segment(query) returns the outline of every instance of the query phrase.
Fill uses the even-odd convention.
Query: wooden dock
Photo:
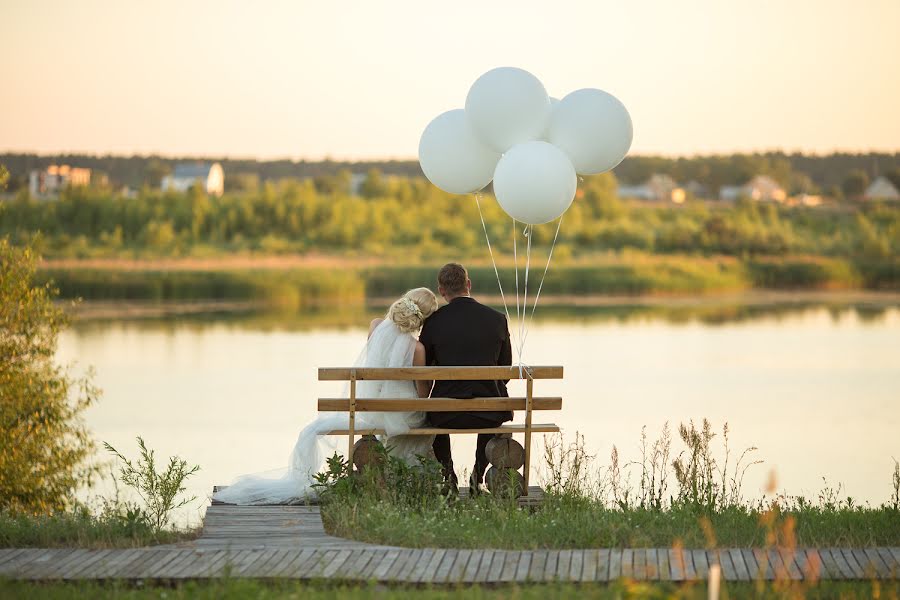
[[[505,551],[493,549],[412,549],[362,543],[328,535],[323,528],[318,507],[296,506],[239,507],[230,505],[209,506],[200,538],[181,544],[134,549],[96,550],[74,549],[0,549],[0,577],[33,580],[145,580],[170,581],[213,578],[223,576],[255,578],[325,579],[436,584],[471,583],[492,584],[559,581],[576,582],[605,582],[623,578],[648,581],[693,581],[706,579],[711,565],[719,565],[726,581],[832,579],[837,580],[900,579],[900,547],[768,549],[732,548],[711,550],[663,548]]]

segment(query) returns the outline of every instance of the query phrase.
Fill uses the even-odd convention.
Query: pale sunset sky
[[[900,150],[900,0],[802,0],[456,1],[210,1],[0,0],[0,54],[3,66],[0,100],[0,151],[117,153],[316,159],[415,158],[421,129],[439,112],[463,106],[468,87],[482,73],[496,66],[515,65],[538,75],[553,96],[584,87],[598,87],[617,95],[631,111],[635,132],[633,152],[671,155],[776,149],[805,152]]]

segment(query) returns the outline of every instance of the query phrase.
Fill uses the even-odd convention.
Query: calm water
[[[614,444],[624,459],[638,459],[641,427],[654,437],[666,421],[674,424],[707,416],[717,428],[729,422],[733,449],[758,446],[757,457],[766,463],[749,471],[744,488],[746,496],[758,496],[770,470],[776,471],[780,489],[793,494],[817,495],[825,476],[830,484],[842,483],[848,495],[877,504],[889,499],[892,457],[900,458],[900,309],[892,307],[874,312],[813,307],[785,311],[738,311],[739,320],[700,320],[684,316],[587,314],[549,317],[532,325],[526,350],[527,363],[565,365],[564,382],[536,382],[536,394],[563,396],[564,411],[545,417],[560,424],[567,436],[584,433],[587,446],[604,465]],[[197,521],[213,484],[229,482],[235,475],[283,466],[301,427],[315,416],[316,397],[341,394],[340,384],[316,382],[316,366],[350,366],[364,341],[363,316],[357,326],[315,325],[280,327],[278,319],[83,323],[62,336],[59,360],[95,367],[104,395],[87,417],[95,436],[133,454],[138,434],[162,455],[177,454],[203,467],[190,486],[201,499],[181,518]],[[470,466],[475,439],[456,435],[453,449],[458,468]],[[522,383],[513,385],[512,394],[524,394]]]

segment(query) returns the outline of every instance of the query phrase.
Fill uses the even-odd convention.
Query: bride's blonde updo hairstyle
[[[388,310],[386,318],[394,322],[400,330],[406,333],[410,333],[420,330],[425,320],[438,308],[437,298],[429,288],[417,288],[407,292],[399,299],[392,304]]]

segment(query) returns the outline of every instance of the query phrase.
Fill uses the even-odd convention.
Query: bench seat
[[[510,433],[525,433],[525,424],[510,424],[492,428],[475,428],[459,429],[437,428],[417,428],[411,429],[403,435],[426,435],[449,434],[470,434],[491,433],[495,434]],[[531,424],[531,431],[535,433],[553,433],[561,431],[557,425],[549,423],[547,424]],[[381,429],[354,429],[354,435],[384,435],[385,431]],[[350,435],[350,431],[346,429],[336,429],[319,433],[319,435]]]

